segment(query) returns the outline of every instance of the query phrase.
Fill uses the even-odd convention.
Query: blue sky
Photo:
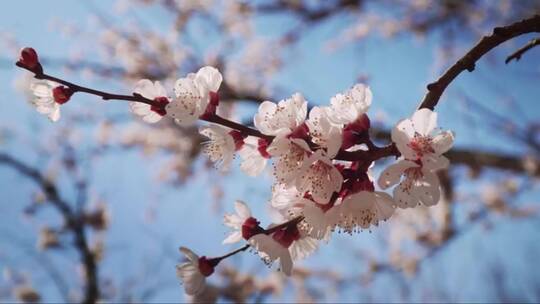
[[[217,172],[200,170],[185,186],[174,187],[156,182],[156,168],[164,161],[159,157],[145,158],[138,150],[102,155],[94,165],[91,175],[93,180],[92,191],[106,200],[111,209],[112,223],[106,238],[109,250],[101,266],[102,274],[120,280],[139,273],[149,264],[152,278],[163,279],[166,287],[152,300],[159,301],[176,301],[183,297],[174,273],[178,245],[187,245],[198,252],[219,255],[229,249],[220,244],[227,231],[220,220],[223,211],[216,213],[212,208],[211,185],[219,183],[225,191],[222,201],[225,209],[231,211],[234,199],[246,200],[258,214],[264,214],[271,184],[270,178],[250,179],[236,169],[228,176],[220,176]],[[385,113],[389,123],[410,115],[425,93],[425,86],[442,71],[433,67],[435,49],[441,38],[436,35],[426,39],[404,36],[391,40],[373,37],[329,54],[323,46],[347,20],[333,20],[311,28],[295,48],[286,54],[287,64],[273,80],[286,97],[296,91],[302,92],[314,104],[326,104],[331,96],[350,87],[360,74],[367,74],[374,94],[374,103],[369,113]],[[459,97],[464,94],[496,112],[521,123],[537,121],[540,116],[538,81],[540,73],[540,57],[538,51],[526,55],[520,62],[504,65],[505,56],[532,37],[526,36],[506,44],[478,63],[475,73],[461,74],[445,94],[438,108],[441,126],[456,131],[457,137],[456,146],[514,153],[525,153],[522,147],[500,136],[481,119],[471,120]],[[502,262],[508,270],[513,288],[528,288],[525,283],[540,279],[529,271],[538,269],[527,256],[540,253],[537,219],[523,221],[495,219],[500,224],[487,233],[483,227],[477,227],[438,256],[426,262],[420,275],[413,280],[413,299],[422,299],[424,287],[436,279],[458,300],[487,301],[493,293],[485,279],[485,268],[478,266],[487,262]],[[73,43],[48,25],[55,19],[84,26],[88,26],[89,8],[78,1],[13,1],[5,5],[0,17],[0,31],[12,34],[22,45],[35,47],[44,56],[64,59]],[[35,232],[43,224],[57,221],[52,212],[44,212],[36,219],[24,219],[19,212],[29,200],[34,186],[9,169],[0,167],[0,190],[4,193],[0,205],[0,269],[7,265],[30,271],[36,267],[26,255],[13,255],[17,247],[12,237],[34,246]],[[0,125],[15,130],[22,137],[0,144],[0,150],[6,150],[38,166],[44,162],[33,147],[64,124],[52,124],[33,110],[13,87],[13,80],[22,73],[7,63],[0,71]],[[318,268],[330,267],[353,275],[366,266],[360,262],[353,268],[339,260],[351,261],[351,254],[342,249],[352,245],[357,248],[377,247],[378,237],[377,232],[357,235],[353,238],[340,236],[320,248],[317,254],[302,263]],[[389,277],[382,276],[371,292],[376,300],[395,300],[396,288]],[[95,110],[110,113],[120,113],[128,110],[126,104],[94,104],[94,97],[77,96],[81,107],[95,105]],[[232,260],[246,271],[255,271],[264,276],[270,271],[252,255],[243,255]],[[138,16],[156,30],[168,23],[168,16],[158,8],[147,12],[137,12]],[[257,30],[264,35],[275,35],[289,18],[268,18],[257,22]],[[45,276],[39,272],[33,280],[47,299],[58,299],[58,294]],[[120,84],[96,80],[88,84],[99,88],[124,92],[129,89]],[[363,297],[362,292],[350,288],[338,298],[344,301],[353,301]],[[519,202],[537,202],[539,191],[534,189],[519,198]],[[157,206],[154,224],[145,224],[144,212]],[[459,186],[465,191],[473,190],[479,185],[465,180]],[[53,253],[53,261],[64,266],[65,256]],[[102,10],[108,10],[109,1],[94,1]],[[91,129],[83,132],[83,142],[91,139]],[[473,40],[464,39],[461,44],[465,49],[473,44]],[[0,56],[9,61],[12,53],[0,51]],[[72,74],[68,78],[77,81],[89,81]],[[66,259],[73,262],[76,256],[71,252]],[[54,69],[54,74],[62,76],[64,71]],[[71,267],[63,270],[75,273],[76,269]],[[248,104],[244,112],[255,110]],[[509,98],[516,101],[512,104],[505,103]],[[485,177],[491,180],[492,174],[487,172]],[[158,260],[161,266],[152,265]]]

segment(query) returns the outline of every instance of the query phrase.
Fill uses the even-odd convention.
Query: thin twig
[[[506,58],[505,63],[507,64],[513,60],[519,61],[520,60],[522,55],[528,51],[536,46],[540,45],[540,37],[539,37],[529,41],[526,45],[516,51]]]
[[[499,45],[513,38],[523,34],[535,32],[540,32],[540,15],[536,15],[532,17],[504,27],[495,27],[492,35],[484,36],[475,46],[453,65],[436,81],[427,85],[427,93],[418,108],[427,108],[433,110],[437,104],[444,91],[453,80],[462,72],[466,70],[472,72],[475,68],[476,62],[484,55]]]

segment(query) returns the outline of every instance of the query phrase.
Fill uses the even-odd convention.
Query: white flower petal
[[[422,158],[422,167],[425,172],[431,172],[443,169],[445,169],[449,166],[450,162],[447,158],[443,156],[438,156],[430,155]]]
[[[236,243],[242,240],[242,233],[239,231],[233,231],[235,232],[231,232],[227,238],[223,241],[223,244],[231,244]]]
[[[429,135],[435,128],[437,124],[437,113],[427,108],[422,108],[424,109],[417,110],[413,115],[411,119],[415,130],[422,135],[425,136]]]
[[[179,249],[188,259],[191,263],[196,263],[197,266],[198,264],[199,257],[192,251],[189,248],[185,247],[180,247]]]
[[[416,163],[408,160],[400,159],[397,163],[392,164],[383,170],[380,175],[378,180],[378,184],[381,189],[387,189],[387,188],[397,184],[401,179],[401,177],[406,169],[413,167],[419,167]]]
[[[209,102],[209,93],[205,90],[191,78],[182,78],[177,80],[174,90],[177,97],[167,104],[166,109],[167,114],[174,118],[177,123],[181,125],[189,125],[194,123],[204,112]]]
[[[378,218],[380,220],[386,220],[390,218],[393,214],[395,210],[394,205],[396,204],[395,203],[392,197],[388,194],[384,192],[374,192],[376,199],[376,206]]]
[[[288,250],[282,246],[271,237],[265,234],[257,234],[249,239],[248,241],[251,245],[259,254],[263,259],[267,259],[271,262],[280,259],[280,270],[286,274],[286,275],[290,276],[292,271],[292,259]]]
[[[186,294],[191,295],[196,295],[201,293],[205,288],[205,277],[201,274],[196,266],[191,263],[184,263],[177,266],[177,274],[178,278],[182,281]]]
[[[54,122],[58,121],[60,118],[60,108],[57,104],[50,113],[48,116],[51,121]]]
[[[206,66],[198,70],[197,74],[196,72],[195,80],[203,84],[209,91],[213,92],[217,92],[222,82],[223,78],[220,72],[215,68],[210,66]]]
[[[144,97],[152,100],[157,97],[156,94],[154,85],[151,80],[146,79],[142,79],[137,82],[134,89],[134,93],[140,94]]]
[[[454,141],[454,136],[453,132],[449,131],[444,131],[434,136],[433,141],[433,147],[435,151],[435,153],[439,155],[444,153],[448,151],[453,145]]]
[[[251,217],[251,212],[249,208],[243,201],[238,200],[236,201],[235,202],[235,209],[237,213],[241,218],[246,219],[250,217]]]

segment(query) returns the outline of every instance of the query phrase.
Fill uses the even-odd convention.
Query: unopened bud
[[[22,49],[20,53],[20,57],[18,62],[26,67],[30,68],[31,69],[35,69],[39,64],[39,60],[37,52],[32,48],[28,47]]]
[[[53,95],[55,102],[59,104],[63,104],[67,102],[70,98],[73,93],[70,89],[64,86],[58,86],[53,89]]]

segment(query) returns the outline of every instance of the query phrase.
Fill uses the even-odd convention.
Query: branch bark
[[[516,51],[506,58],[505,63],[507,64],[513,60],[519,61],[520,60],[522,55],[531,49],[539,45],[540,45],[540,37],[539,37],[529,41],[526,45]]]
[[[438,103],[441,96],[450,83],[462,72],[466,70],[472,72],[475,68],[476,62],[484,55],[499,45],[513,38],[527,33],[540,32],[540,15],[536,15],[532,17],[512,24],[507,26],[494,28],[493,35],[485,36],[468,52],[453,65],[436,81],[427,85],[427,93],[418,108],[427,108],[433,110]]]

